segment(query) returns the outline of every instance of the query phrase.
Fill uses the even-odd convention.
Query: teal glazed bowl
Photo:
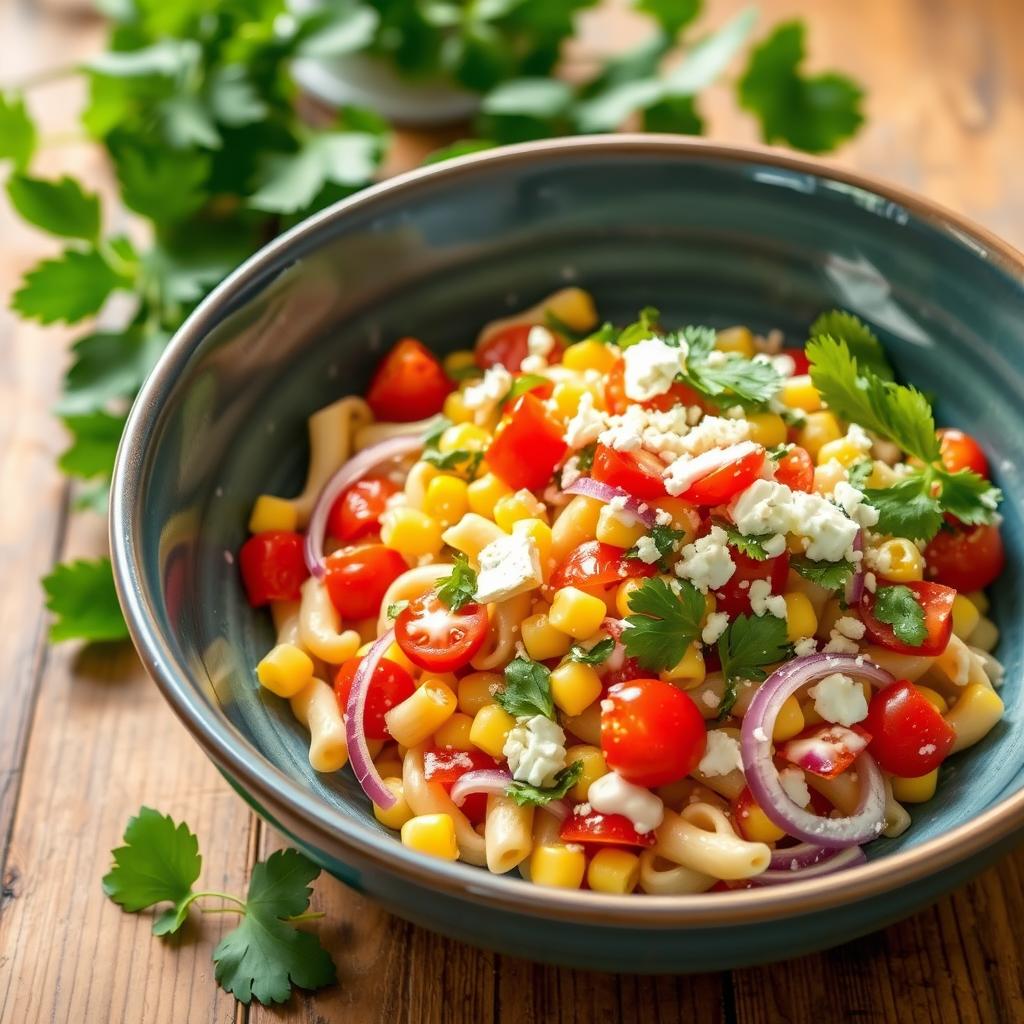
[[[1017,570],[1024,546],[1024,259],[1011,247],[963,219],[902,191],[810,160],[767,150],[729,148],[675,136],[617,136],[548,141],[496,150],[412,172],[368,189],[301,224],[251,258],[205,301],[173,339],[131,411],[114,476],[111,538],[118,589],[135,643],[170,704],[238,792],[266,819],[337,877],[402,917],[468,942],[536,959],[598,969],[649,972],[701,971],[780,959],[843,942],[907,915],[974,874],[1017,841],[1024,826],[1024,716],[1020,715],[1024,580]],[[686,896],[619,896],[541,888],[466,865],[429,859],[405,848],[377,823],[349,771],[319,777],[308,765],[306,736],[283,701],[259,690],[252,669],[273,641],[269,617],[248,608],[232,558],[245,537],[248,512],[258,492],[297,493],[304,477],[307,415],[346,393],[361,393],[382,350],[407,333],[442,351],[468,345],[480,323],[533,302],[568,282],[577,282],[595,294],[602,316],[624,322],[646,303],[660,307],[665,322],[745,323],[762,332],[776,326],[798,343],[819,311],[837,306],[851,310],[878,330],[901,374],[937,397],[938,420],[965,428],[984,442],[1004,492],[1009,569],[993,591],[994,614],[1003,632],[1006,717],[984,742],[944,766],[938,798],[918,808],[905,836],[872,844],[867,864],[830,877],[770,888]]]

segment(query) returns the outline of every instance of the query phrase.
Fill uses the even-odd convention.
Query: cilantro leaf
[[[499,405],[505,405],[522,395],[540,386],[550,384],[548,378],[535,374],[522,374],[514,380],[509,390],[500,401]]]
[[[443,416],[439,416],[424,438],[424,448],[437,450],[439,443],[441,437],[446,430],[454,424],[451,420]]]
[[[924,610],[909,587],[897,585],[881,587],[876,590],[873,614],[879,621],[892,626],[894,634],[899,641],[909,646],[916,647],[921,645],[927,637]]]
[[[86,193],[78,182],[66,175],[57,181],[47,181],[19,173],[11,176],[7,183],[7,192],[12,205],[22,218],[45,231],[58,236],[96,241],[100,232],[100,203],[96,193]]]
[[[765,560],[771,557],[763,544],[771,538],[773,534],[749,535],[743,535],[731,522],[715,517],[712,522],[727,534],[729,545],[751,558],[758,560]]]
[[[831,562],[815,561],[803,556],[791,556],[789,564],[791,569],[802,577],[827,589],[836,591],[843,590],[855,571],[854,565],[848,561]]]
[[[575,643],[571,646],[568,656],[570,660],[587,665],[596,665],[604,663],[614,650],[615,642],[610,636],[599,641],[590,648],[585,648],[579,643]]]
[[[750,360],[735,354],[716,353],[714,349],[714,332],[705,327],[687,327],[677,336],[685,340],[689,349],[682,377],[684,381],[703,396],[720,407],[738,404],[750,410],[763,406],[778,392],[783,380],[774,366],[767,362]]]
[[[685,532],[668,526],[655,524],[650,531],[650,536],[658,552],[658,565],[664,570],[667,566],[667,559],[677,551],[677,542],[685,537]],[[624,557],[631,558],[640,558],[639,546],[637,545],[627,551]]]
[[[389,619],[396,619],[401,613],[411,603],[407,600],[401,600],[387,605],[386,614]]]
[[[127,638],[128,632],[121,611],[114,585],[110,559],[103,558],[95,561],[82,560],[58,564],[42,582],[46,595],[46,607],[57,616],[49,631],[50,640],[83,639],[89,641],[113,641]]]
[[[794,445],[789,443],[783,443],[767,450],[767,454],[772,461],[779,462],[793,449]]]
[[[659,577],[652,577],[645,580],[629,597],[629,608],[635,613],[626,618],[628,628],[623,631],[622,638],[627,654],[649,670],[658,671],[669,669],[680,661],[691,643],[700,635],[701,622],[706,606],[705,597],[687,580],[671,585]]]
[[[879,521],[875,528],[878,532],[915,539],[931,539],[942,525],[942,506],[938,498],[933,494],[928,475],[921,473],[913,473],[888,488],[864,489],[865,501],[879,511]]]
[[[315,936],[300,930],[280,919],[299,915],[307,909],[312,891],[309,885],[320,873],[320,868],[297,850],[285,848],[254,867],[245,904],[245,915],[240,924],[222,939],[214,951],[215,977],[222,987],[245,1005],[254,998],[265,1004],[284,1001],[291,993],[292,984],[305,989],[319,988],[336,981],[336,967]]]
[[[94,411],[84,414],[63,416],[63,423],[73,435],[73,444],[59,457],[58,464],[65,473],[86,479],[97,477],[109,478],[112,474],[117,449],[126,419],[126,415],[115,415],[102,411]]]
[[[44,260],[26,274],[21,286],[12,299],[12,308],[23,317],[38,320],[45,324],[61,321],[74,322],[98,312],[113,291],[130,283],[117,273],[97,250],[80,251],[75,249],[67,249],[60,258]]]
[[[544,120],[556,118],[567,112],[572,99],[572,89],[566,82],[551,78],[521,78],[504,82],[485,96],[481,109],[485,115],[526,117]]]
[[[37,137],[35,125],[27,113],[23,98],[20,94],[0,92],[0,160],[11,160],[16,170],[23,171],[28,165],[36,147]]]
[[[100,332],[89,334],[79,339],[72,348],[73,361],[64,378],[64,391],[56,407],[56,412],[68,415],[89,413],[106,409],[112,403],[130,398],[144,381],[164,345],[166,337],[161,333],[146,334],[140,329],[129,329],[122,333]]]
[[[660,315],[660,311],[654,307],[647,306],[640,311],[636,321],[626,326],[619,334],[616,343],[620,349],[626,349],[637,343],[658,333],[658,322]]]
[[[210,155],[193,149],[177,150],[165,146],[147,145],[140,138],[127,140],[119,139],[110,146],[123,201],[132,210],[161,224],[182,219],[197,211],[208,198],[207,184],[212,164]]]
[[[517,657],[505,667],[505,688],[494,695],[498,704],[515,717],[532,717],[539,714],[552,719],[556,716],[550,685],[550,673],[544,665],[522,657]]]
[[[437,448],[425,448],[422,456],[423,460],[443,470],[457,470],[471,480],[475,478],[484,455],[483,450],[456,450],[446,453],[441,453]]]
[[[873,331],[856,316],[848,312],[837,309],[823,313],[812,324],[809,333],[810,338],[829,336],[846,342],[849,352],[857,360],[859,368],[870,370],[877,376],[885,380],[895,380],[895,375],[880,341]]]
[[[847,469],[847,474],[849,484],[859,490],[863,490],[874,469],[874,464],[871,458],[865,458],[855,463]]]
[[[442,579],[437,588],[437,596],[443,602],[455,613],[466,605],[475,601],[477,585],[477,575],[470,565],[466,556],[459,552],[455,557],[455,561],[452,573],[447,577]]]
[[[635,5],[637,10],[654,18],[668,37],[674,38],[681,29],[695,20],[700,13],[703,0],[639,0]]]
[[[725,718],[730,712],[738,696],[737,685],[740,680],[761,681],[765,679],[767,666],[783,661],[792,652],[788,640],[785,620],[770,615],[760,616],[741,615],[732,621],[718,642],[718,651],[725,680],[725,693],[719,707],[719,720]]]
[[[544,312],[545,324],[550,330],[563,338],[569,343],[575,343],[592,337],[592,332],[575,330],[559,317],[549,308],[545,308]]]
[[[804,24],[796,20],[780,24],[752,53],[746,70],[739,83],[739,98],[742,106],[756,115],[761,123],[762,138],[767,142],[781,141],[812,153],[828,151],[855,133],[863,121],[861,110],[862,89],[850,79],[834,72],[805,78],[798,69],[804,58]]]
[[[553,800],[564,798],[582,776],[584,765],[581,760],[576,760],[556,773],[552,787],[537,787],[522,781],[513,781],[506,790],[506,795],[512,798],[519,806],[545,806]]]
[[[997,507],[1002,498],[1002,492],[983,477],[972,471],[965,469],[952,473],[940,467],[932,467],[931,476],[939,481],[941,507],[962,522],[971,525],[995,523],[997,517]]]
[[[364,4],[347,4],[316,9],[316,16],[306,24],[303,38],[297,50],[299,56],[309,58],[335,58],[362,49],[372,42],[380,21],[380,15],[372,6]]]
[[[185,919],[195,883],[199,876],[202,860],[198,850],[198,840],[185,823],[175,824],[172,818],[144,805],[137,815],[129,820],[123,836],[125,845],[113,850],[114,866],[102,881],[104,893],[127,912],[135,912],[167,900],[175,905],[155,918],[152,931],[157,935],[172,934],[180,928]]]
[[[580,450],[577,454],[577,468],[581,474],[585,474],[591,471],[596,452],[596,443],[591,443]]]

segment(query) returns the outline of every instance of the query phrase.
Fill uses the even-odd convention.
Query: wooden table
[[[0,829],[4,859],[0,914],[0,1018],[8,1024],[36,1022],[346,1021],[657,1021],[826,1022],[837,1021],[1024,1021],[1024,955],[1015,934],[1024,918],[1024,851],[907,922],[820,955],[779,965],[715,975],[651,979],[548,968],[468,948],[392,918],[328,877],[318,882],[313,905],[328,914],[318,929],[339,966],[340,984],[277,1009],[238,1007],[213,981],[210,952],[223,927],[219,916],[191,922],[177,940],[162,943],[149,935],[149,917],[124,915],[103,897],[99,882],[127,819],[144,802],[188,820],[201,839],[205,887],[244,891],[251,864],[279,842],[231,791],[169,711],[129,650],[46,646],[47,619],[37,581],[58,558],[101,551],[104,523],[85,516],[68,517],[68,488],[53,466],[64,439],[47,411],[58,393],[68,334],[23,324],[0,311],[0,478],[5,483],[0,511],[0,634],[4,650],[0,723]],[[1012,0],[761,0],[762,26],[799,13],[810,19],[813,63],[847,69],[868,85],[868,128],[838,155],[841,162],[888,177],[973,216],[1019,244],[1024,243],[1024,193],[1019,184],[1024,122],[1024,69],[1017,49],[1024,34],[1024,2]],[[28,73],[76,59],[100,47],[103,29],[93,18],[20,0],[0,0],[0,87]],[[0,296],[6,296],[25,268],[53,247],[0,211]],[[40,89],[32,100],[50,135],[70,128],[80,95],[63,83]],[[755,130],[720,87],[703,104],[716,138],[753,141]],[[72,145],[47,154],[38,166],[46,174],[66,167],[106,187],[106,170],[94,149]],[[584,46],[606,47],[630,19],[606,12],[587,18]],[[740,8],[742,0],[709,0],[709,24]],[[408,164],[423,140],[405,136],[393,162]]]

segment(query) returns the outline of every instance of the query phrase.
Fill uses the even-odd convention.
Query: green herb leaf
[[[988,524],[998,521],[998,505],[1002,498],[1002,492],[983,477],[972,471],[965,469],[952,473],[936,465],[929,475],[939,482],[941,507],[965,524],[973,525]]]
[[[60,322],[75,322],[98,312],[113,290],[131,284],[112,268],[97,250],[81,251],[68,248],[60,258],[44,260],[26,274],[21,287],[12,298],[12,308],[23,317],[38,320],[45,324]]]
[[[765,560],[771,557],[764,547],[764,543],[771,538],[773,534],[751,535],[743,535],[731,522],[715,517],[712,522],[727,534],[730,545],[749,557],[758,560]]]
[[[640,312],[637,320],[623,329],[616,340],[617,345],[624,350],[643,340],[659,334],[658,321],[660,317],[660,311],[654,307],[649,306],[643,308]]]
[[[873,459],[865,458],[855,463],[847,469],[847,474],[849,484],[859,490],[863,490],[874,469]]]
[[[506,790],[506,795],[512,798],[519,806],[545,806],[553,800],[564,798],[582,776],[584,765],[581,760],[576,760],[559,771],[555,776],[553,785],[547,788],[537,787],[522,781],[513,781]]]
[[[63,416],[63,423],[73,435],[73,444],[59,457],[58,464],[65,473],[86,479],[97,477],[109,478],[112,473],[117,449],[126,419],[126,415],[113,415],[103,411],[95,411],[87,414]]]
[[[827,589],[835,591],[842,591],[855,571],[854,565],[847,561],[831,562],[815,561],[803,556],[791,556],[789,564],[791,569],[798,573],[802,577]]]
[[[386,614],[389,619],[395,619],[407,608],[410,602],[407,600],[402,600],[392,603],[387,606]]]
[[[110,560],[104,558],[94,561],[78,561],[58,564],[42,582],[46,595],[46,607],[58,617],[50,627],[49,636],[52,641],[79,639],[90,641],[115,641],[127,638],[128,631],[121,612],[114,584]]]
[[[811,325],[809,335],[811,339],[826,336],[844,341],[851,356],[855,358],[860,368],[869,370],[884,380],[895,380],[895,375],[881,342],[871,329],[853,314],[840,310],[833,310],[822,314]]]
[[[931,539],[942,525],[942,505],[935,495],[925,474],[914,473],[887,488],[867,489],[863,491],[866,502],[878,510],[879,520],[875,528],[877,532],[914,539]]]
[[[629,597],[629,608],[635,613],[627,618],[628,628],[623,631],[622,638],[627,654],[649,670],[658,671],[669,669],[680,661],[691,643],[700,635],[700,623],[705,611],[705,598],[691,583],[682,580],[671,586],[658,576],[645,580]]]
[[[364,48],[373,40],[381,18],[374,8],[366,4],[344,4],[319,10],[317,19],[311,20],[297,51],[299,56],[308,58],[325,59],[337,58]]]
[[[685,532],[664,525],[654,525],[650,531],[650,536],[658,552],[658,565],[665,572],[667,568],[667,561],[670,556],[676,553],[678,542],[685,537]],[[640,558],[638,545],[626,551],[625,557],[634,558]]]
[[[100,411],[108,411],[111,404],[122,403],[135,393],[151,369],[165,344],[166,334],[146,334],[140,329],[129,329],[122,333],[100,332],[87,335],[76,342],[72,349],[73,361],[65,377],[63,393],[56,407],[57,412],[66,415],[78,415]]]
[[[891,625],[896,638],[902,643],[914,647],[920,646],[927,637],[924,609],[915,597],[911,589],[902,585],[880,587],[876,590],[873,611],[874,616],[881,622]]]
[[[737,685],[740,680],[763,681],[767,674],[767,667],[783,660],[791,654],[791,647],[788,641],[785,621],[770,615],[760,616],[741,615],[732,621],[718,642],[718,651],[726,684],[725,692],[719,708],[719,720],[725,718],[730,712],[737,698]]]
[[[0,161],[11,160],[16,171],[23,171],[27,167],[35,150],[37,139],[35,126],[26,110],[23,97],[19,94],[0,92]]]
[[[682,28],[694,21],[701,12],[702,0],[637,0],[635,6],[637,10],[654,18],[668,37],[674,38]]]
[[[477,473],[485,452],[479,450],[456,450],[446,453],[442,453],[435,448],[425,448],[421,459],[443,470],[457,471],[470,480],[475,479]]]
[[[196,212],[208,198],[207,183],[212,164],[210,155],[193,150],[176,150],[165,147],[146,146],[140,140],[120,141],[110,147],[125,206],[160,224],[180,220]]]
[[[260,122],[268,116],[269,108],[260,96],[259,92],[246,67],[242,65],[230,65],[217,68],[211,77],[209,88],[209,104],[216,121],[229,127],[242,127]]]
[[[454,425],[451,420],[443,416],[439,416],[435,424],[424,437],[424,447],[427,449],[437,450],[439,443],[441,437],[448,428]]]
[[[568,657],[573,661],[588,665],[597,665],[605,662],[614,650],[615,642],[610,636],[599,641],[588,649],[584,647],[579,643],[575,643],[571,646]]]
[[[98,196],[84,191],[78,182],[66,176],[56,181],[37,179],[19,173],[11,176],[7,183],[7,192],[13,207],[24,219],[45,231],[58,236],[96,241],[100,231],[100,208]]]
[[[548,78],[524,78],[504,82],[485,96],[481,108],[484,114],[493,115],[529,117],[544,120],[556,118],[566,112],[572,99],[572,88],[562,80]]]
[[[503,406],[513,401],[520,396],[540,386],[551,384],[548,378],[535,374],[522,374],[514,380],[509,390],[501,400],[499,404]]]
[[[467,557],[461,553],[456,553],[452,574],[442,579],[437,588],[437,596],[443,602],[455,613],[466,605],[474,602],[477,588],[477,575],[475,571],[469,564]]]
[[[505,667],[505,688],[494,695],[496,702],[514,717],[532,717],[539,714],[554,720],[555,714],[550,685],[550,672],[541,664],[525,658],[517,657]]]
[[[596,443],[591,443],[579,451],[576,456],[577,460],[577,468],[581,474],[588,474],[592,469],[593,463],[596,452]]]
[[[750,411],[764,407],[782,386],[782,378],[774,366],[767,362],[750,360],[738,355],[718,353],[713,349],[715,333],[709,327],[691,326],[671,337],[687,342],[688,351],[685,368],[681,376],[684,382],[718,407],[739,405]]]

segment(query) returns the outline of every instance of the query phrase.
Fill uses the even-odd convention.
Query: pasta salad
[[[527,311],[484,326],[474,348],[438,358],[414,338],[401,339],[384,358],[364,398],[348,396],[311,416],[308,482],[298,498],[258,497],[238,561],[249,602],[271,611],[278,639],[255,669],[260,685],[289,704],[310,735],[309,761],[318,773],[351,769],[380,822],[418,852],[521,875],[536,884],[619,893],[687,893],[778,884],[822,875],[862,863],[865,844],[909,827],[908,806],[933,798],[945,759],[985,737],[1002,715],[997,639],[984,591],[1004,567],[997,502],[985,453],[969,434],[936,426],[925,395],[898,382],[878,337],[856,317],[838,310],[820,315],[799,347],[743,328],[666,327],[651,307],[624,328],[601,322],[587,292],[567,287]]]

